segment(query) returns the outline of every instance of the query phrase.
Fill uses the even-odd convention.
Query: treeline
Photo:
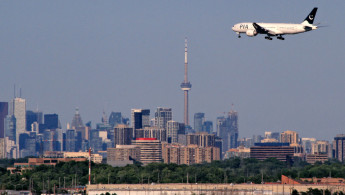
[[[148,183],[239,183],[246,183],[251,182],[255,183],[268,182],[276,182],[280,180],[282,174],[294,178],[325,177],[331,176],[345,178],[345,165],[335,161],[329,161],[323,164],[310,165],[303,162],[296,161],[293,165],[282,162],[275,159],[268,159],[264,161],[259,161],[255,159],[242,159],[237,158],[221,161],[215,161],[211,163],[199,164],[189,166],[172,164],[156,163],[150,164],[146,166],[141,166],[140,164],[128,165],[124,167],[115,167],[105,164],[96,164],[92,163],[92,175],[91,180],[93,184],[97,183],[108,184],[106,183],[116,184],[129,183],[127,184]],[[76,186],[85,186],[88,182],[88,161],[83,162],[76,162],[60,163],[55,166],[40,166],[30,170],[23,171],[22,175],[18,174],[11,174],[3,168],[0,168],[0,181],[1,189],[25,190],[32,189],[32,191],[39,193],[47,190],[52,194],[55,186],[56,192],[62,192],[62,188],[72,188]]]

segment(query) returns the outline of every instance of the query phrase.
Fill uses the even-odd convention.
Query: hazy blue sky
[[[303,1],[299,0],[283,1],[264,0],[260,1],[203,1],[197,0],[179,1],[83,1],[0,1],[0,101],[9,101],[13,96],[13,84],[22,88],[23,97],[27,99],[27,109],[38,109],[46,113],[58,113],[63,126],[72,120],[76,107],[80,107],[80,112],[84,122],[91,120],[94,124],[100,121],[104,109],[108,115],[112,111],[119,111],[129,118],[131,108],[150,108],[152,117],[156,107],[172,107],[174,120],[183,121],[183,93],[178,85],[183,81],[184,67],[184,37],[189,38],[189,79],[193,85],[190,94],[190,118],[192,119],[195,112],[205,112],[207,120],[215,121],[217,117],[230,110],[232,102],[239,113],[239,125],[240,137],[262,134],[266,131],[296,130],[304,137],[313,137],[330,140],[337,134],[345,132],[345,114],[345,21],[344,16],[345,0],[321,1]],[[315,21],[329,26],[312,32],[286,37],[285,41],[275,40],[271,41],[265,40],[263,34],[253,38],[245,36],[239,40],[231,28],[237,22],[278,22],[301,23],[316,5],[319,9]]]

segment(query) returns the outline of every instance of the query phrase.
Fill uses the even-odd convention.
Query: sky
[[[188,59],[189,79],[192,85],[192,89],[189,94],[190,106],[190,123],[193,124],[193,117],[195,112],[204,112],[207,120],[213,121],[215,130],[216,118],[229,111],[232,104],[239,115],[239,137],[249,137],[269,131],[280,132],[287,130],[295,130],[303,137],[313,137],[323,140],[331,140],[338,134],[344,133],[345,125],[344,115],[345,111],[345,45],[344,30],[345,22],[343,13],[345,5],[344,0],[324,1],[302,1],[298,0],[284,1],[262,0],[230,1],[226,0],[208,1],[203,0],[149,1],[96,1],[86,0],[66,1],[0,1],[0,101],[9,101],[14,95],[14,85],[22,90],[22,97],[27,100],[27,109],[34,110],[38,109],[44,113],[58,113],[63,127],[71,121],[77,106],[84,122],[92,121],[93,126],[101,121],[103,110],[109,115],[112,111],[121,112],[125,117],[130,117],[130,108],[150,108],[152,118],[157,107],[170,107],[173,111],[173,120],[183,122],[183,92],[180,88],[184,73],[184,38],[188,37]],[[285,41],[275,39],[271,41],[264,39],[264,34],[253,37],[242,36],[239,40],[231,28],[234,24],[242,22],[273,22],[302,23],[314,6],[319,8],[314,23],[327,26],[311,32],[286,37]]]

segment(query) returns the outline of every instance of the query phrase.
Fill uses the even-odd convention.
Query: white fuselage
[[[296,34],[306,32],[308,31],[317,29],[317,27],[309,24],[310,25],[300,24],[299,24],[279,23],[256,23],[265,29],[269,30],[271,35],[279,35],[292,34]],[[232,30],[238,33],[245,33],[249,30],[255,30],[253,23],[237,23],[239,24],[235,24],[232,28]]]

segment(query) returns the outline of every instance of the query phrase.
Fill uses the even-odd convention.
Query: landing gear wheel
[[[270,40],[272,40],[272,38],[268,36],[266,36],[265,39]]]
[[[241,33],[237,32],[238,38],[241,38]]]

